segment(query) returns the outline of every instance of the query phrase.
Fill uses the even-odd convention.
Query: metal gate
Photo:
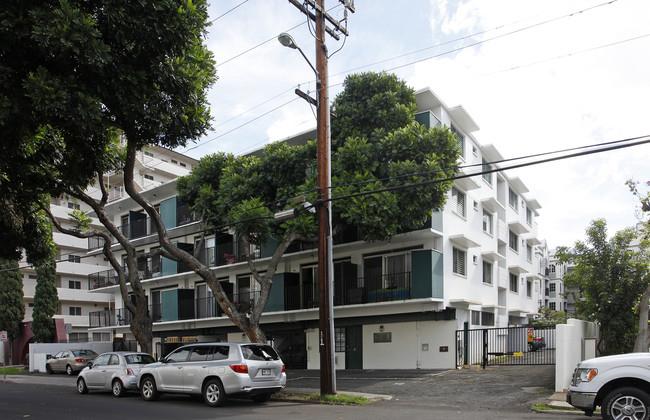
[[[555,355],[556,333],[555,326],[533,327],[516,327],[456,330],[456,353],[457,367],[465,365],[480,365],[484,368],[489,365],[555,365]]]

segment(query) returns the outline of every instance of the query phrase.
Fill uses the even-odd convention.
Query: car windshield
[[[92,350],[75,350],[71,352],[76,356],[95,356],[98,354]]]
[[[265,345],[248,345],[246,346],[242,346],[242,351],[245,359],[250,360],[266,361],[277,360],[280,358],[275,351],[271,346]]]
[[[146,354],[137,354],[135,355],[129,355],[125,356],[126,362],[128,364],[148,364],[153,363],[155,362],[154,358],[150,355]]]

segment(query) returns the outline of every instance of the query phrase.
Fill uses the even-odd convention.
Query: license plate
[[[262,375],[265,376],[270,376],[271,374],[271,369],[262,369]]]

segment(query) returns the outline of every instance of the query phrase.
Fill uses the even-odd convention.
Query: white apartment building
[[[97,311],[114,309],[114,291],[96,291],[89,281],[89,275],[108,269],[108,263],[101,254],[88,255],[89,241],[60,233],[54,228],[53,239],[57,247],[57,277],[56,284],[59,301],[59,307],[54,317],[57,328],[56,341],[63,342],[111,341],[113,337],[111,331],[101,331],[89,332],[89,313]],[[181,176],[188,174],[197,161],[191,158],[161,147],[152,146],[137,153],[135,184],[140,191],[161,186]],[[24,356],[33,337],[30,328],[32,318],[36,279],[36,270],[24,261],[20,264],[24,285],[23,290],[26,309],[20,347],[17,353]],[[90,207],[69,197],[60,197],[51,200],[50,209],[59,222],[65,227],[72,227],[69,218],[69,212],[75,209],[90,211]],[[110,202],[121,199],[126,195],[123,185],[122,173],[105,175],[104,182],[109,191]],[[86,191],[97,200],[101,197],[100,188],[96,185]],[[95,218],[92,224],[93,228],[104,229]]]
[[[333,249],[334,273],[334,308],[335,364],[337,369],[415,369],[449,368],[456,365],[456,331],[465,327],[474,328],[523,325],[536,314],[543,299],[544,272],[537,247],[542,243],[537,237],[537,222],[540,206],[521,179],[500,171],[481,175],[478,169],[466,170],[477,175],[457,179],[443,211],[433,214],[430,223],[417,230],[397,235],[389,242],[366,243],[354,238],[335,238]],[[203,280],[181,264],[161,258],[139,262],[153,319],[154,351],[159,357],[186,341],[242,341],[246,338],[221,311]],[[273,288],[262,319],[262,328],[289,368],[319,369],[318,338],[317,252],[311,244],[295,244],[285,255],[274,277]],[[183,249],[193,251],[199,247],[200,258],[214,270],[231,299],[243,309],[258,296],[259,290],[242,256],[236,236],[231,231],[211,236],[203,247],[199,241],[200,223],[188,215],[187,208],[177,198],[172,182],[143,192],[159,209],[167,229]],[[457,132],[462,152],[461,165],[478,164],[478,168],[493,168],[489,163],[503,159],[494,145],[480,145],[473,135],[479,128],[462,106],[449,108],[429,89],[416,92],[419,109],[417,119],[421,124],[446,126]],[[114,293],[115,309],[96,311],[90,315],[91,332],[109,333],[132,340],[128,325],[131,314],[125,309],[112,270],[90,276],[89,283],[97,284],[96,292]],[[139,208],[131,199],[125,198],[109,204],[108,210],[117,224],[132,223]],[[273,250],[273,243],[255,250],[257,268],[262,271]],[[158,245],[151,231],[138,232],[142,249],[148,250]],[[301,135],[287,140],[295,142],[307,136]]]

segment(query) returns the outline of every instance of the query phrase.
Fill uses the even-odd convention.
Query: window
[[[477,145],[472,145],[472,151],[474,156],[477,156],[478,154],[478,150],[476,146]]]
[[[459,215],[466,218],[466,198],[465,194],[454,187],[452,187],[452,210]]]
[[[518,212],[518,196],[510,187],[509,192],[509,203],[515,212]]]
[[[80,316],[82,315],[81,311],[81,307],[69,307],[69,315],[76,316]]]
[[[70,202],[68,202],[68,208],[73,209],[80,210],[80,205],[76,203]]]
[[[510,291],[516,293],[518,293],[518,277],[517,275],[513,273],[509,273],[509,281]]]
[[[154,180],[154,177],[153,176],[148,174],[144,174],[144,178],[148,180]]]
[[[485,326],[494,326],[494,313],[490,312],[482,312],[482,325]]]
[[[552,310],[556,310],[556,302],[550,302],[549,304],[549,308]]]
[[[111,333],[97,333],[93,332],[92,335],[92,341],[95,342],[111,342]]]
[[[473,311],[472,309],[471,314],[471,324],[474,325],[481,325],[481,312],[479,311]]]
[[[150,152],[146,151],[144,153],[145,155],[150,157],[154,157],[154,154]]]
[[[80,256],[72,255],[68,255],[68,261],[71,262],[76,263],[80,263],[81,258]]]
[[[526,207],[526,221],[529,226],[532,226],[532,211],[530,208]]]
[[[532,262],[532,246],[528,244],[526,244],[527,261]]]
[[[511,230],[509,230],[509,245],[510,249],[516,252],[520,251],[519,250],[518,236],[516,233]]]
[[[491,235],[493,234],[493,215],[484,209],[483,212],[483,231],[488,234]]]
[[[476,311],[471,311],[471,324],[473,325],[494,326],[494,313],[490,312]]]
[[[532,292],[533,284],[531,280],[527,280],[526,285],[526,293],[527,297],[531,298],[532,296]]]
[[[453,273],[464,276],[466,275],[466,252],[454,247],[453,250]]]
[[[458,146],[460,150],[460,158],[464,158],[465,154],[464,153],[464,136],[452,125],[450,129],[450,131],[456,135],[456,139]]]
[[[483,261],[483,274],[482,272],[483,283],[490,284],[490,286],[493,282],[492,275],[493,268],[493,264],[491,262]]]
[[[187,165],[185,163],[181,162],[178,164],[182,167],[186,167]]]
[[[176,164],[178,164],[178,161],[174,159],[171,159],[171,163]]]
[[[482,161],[482,172],[483,170],[482,178],[490,185],[492,185],[492,173],[485,173],[491,169],[490,166],[484,158]]]
[[[556,283],[551,283],[549,288],[550,292],[555,292],[556,290]]]
[[[334,331],[335,345],[335,352],[345,352],[346,350],[345,331],[345,327],[335,327]]]
[[[75,289],[80,290],[81,288],[81,281],[69,281],[69,285],[68,288],[71,289]]]

